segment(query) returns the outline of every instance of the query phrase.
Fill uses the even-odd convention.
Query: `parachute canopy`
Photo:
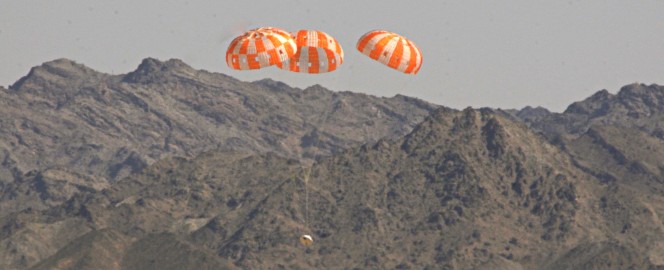
[[[313,243],[313,238],[309,235],[302,235],[299,239],[300,243],[305,246],[308,247],[312,245]]]
[[[244,34],[235,38],[230,44],[226,53],[226,60],[229,67],[238,70],[249,70],[258,69],[273,65],[282,63],[295,55],[297,48],[294,40],[289,33],[278,28],[270,27],[262,27],[245,32]]]
[[[342,64],[344,55],[341,47],[335,38],[321,31],[311,30],[301,30],[291,35],[295,40],[297,47],[297,51],[295,55],[287,61],[282,64],[276,64],[279,68],[295,72],[310,73],[323,73],[333,71]]]
[[[377,61],[392,68],[407,74],[416,74],[419,70],[422,64],[422,54],[420,49],[411,41],[404,37],[394,33],[383,30],[374,30],[363,35],[357,42],[357,48],[360,52]]]

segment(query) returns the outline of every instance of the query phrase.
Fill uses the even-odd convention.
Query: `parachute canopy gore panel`
[[[383,30],[373,30],[363,35],[358,41],[356,47],[361,53],[391,68],[407,74],[416,74],[419,70],[422,64],[422,51],[413,42],[406,38],[397,34]]]
[[[343,62],[344,55],[343,50],[336,39],[324,32],[315,30],[300,30],[291,34],[294,39],[298,48],[296,54],[287,61],[281,64],[277,64],[277,67],[294,72],[309,73],[313,74],[330,72],[336,70]]]
[[[270,27],[263,27],[248,31],[234,39],[230,44],[226,52],[226,61],[228,66],[233,69],[240,70],[249,70],[258,69],[282,63],[294,56],[297,50],[295,42],[288,32],[278,28]]]

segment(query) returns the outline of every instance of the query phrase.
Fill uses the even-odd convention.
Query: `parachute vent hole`
[[[333,60],[332,58],[331,63],[334,64],[335,62],[334,58]]]
[[[308,67],[311,67],[312,65],[312,63],[308,63]]]

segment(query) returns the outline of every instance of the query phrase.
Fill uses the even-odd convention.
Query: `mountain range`
[[[506,110],[487,108],[456,110],[404,96],[384,98],[348,92],[334,92],[317,85],[301,90],[269,79],[246,83],[225,75],[194,69],[178,60],[145,59],[134,72],[118,75],[103,74],[64,58],[36,67],[1,94],[0,141],[4,155],[0,177],[0,269],[664,269],[663,195],[664,171],[664,86],[628,84],[615,95],[603,90],[557,114],[540,107]],[[300,234],[312,234],[316,243],[309,248],[298,244]]]
[[[286,157],[301,159],[310,163],[317,158],[345,148],[380,139],[386,135],[396,137],[404,135],[437,107],[418,99],[401,96],[382,98],[348,92],[336,93],[317,85],[301,90],[267,79],[253,83],[243,82],[221,74],[195,70],[179,60],[160,61],[146,58],[135,71],[121,75],[103,74],[69,60],[59,59],[34,68],[8,89],[0,89],[0,149],[2,156],[0,167],[0,197],[10,197],[0,202],[0,217],[10,212],[27,208],[40,209],[59,204],[81,190],[102,190],[117,180],[141,171],[154,162],[172,156],[192,158],[208,150],[239,150],[252,153],[274,152]]]

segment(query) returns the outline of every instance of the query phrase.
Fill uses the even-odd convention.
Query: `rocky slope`
[[[286,157],[310,160],[353,146],[387,137],[403,136],[436,107],[420,100],[403,96],[384,98],[346,92],[332,92],[318,85],[302,90],[269,79],[252,83],[243,82],[222,74],[193,69],[179,60],[160,61],[148,58],[133,72],[114,76],[98,72],[66,59],[55,60],[34,68],[8,89],[0,88],[0,216],[28,207],[42,209],[62,202],[77,192],[88,190],[100,191],[111,183],[143,169],[158,160],[171,156],[194,157],[202,152],[217,149],[230,149],[258,153],[274,152]]]
[[[95,269],[90,250],[96,250],[94,259],[113,262],[121,269],[154,269],[175,262],[182,266],[208,270],[219,266],[246,269],[526,269],[645,269],[664,264],[664,252],[661,216],[663,212],[661,195],[645,198],[615,182],[604,182],[578,168],[570,156],[525,126],[487,110],[466,109],[462,113],[440,108],[403,138],[364,145],[321,160],[309,168],[297,161],[274,154],[259,155],[243,152],[211,151],[192,159],[172,158],[159,161],[137,175],[119,181],[101,192],[80,193],[61,205],[43,211],[25,210],[1,219],[3,268],[18,269],[31,266],[35,269]],[[303,248],[296,241],[301,233],[311,233],[317,241],[311,248]],[[59,237],[40,239],[45,232]]]
[[[0,174],[0,269],[659,269],[664,268],[664,161],[663,126],[664,86],[630,84],[614,95],[603,90],[560,113],[529,107],[519,110],[467,109],[460,112],[406,97],[381,98],[345,92],[336,93],[317,86],[301,90],[268,79],[248,84],[224,75],[195,70],[180,61],[145,59],[136,71],[116,76],[100,73],[63,58],[35,68],[9,89],[0,88],[0,148],[4,153]],[[300,246],[296,238],[306,232],[317,240],[310,249]]]
[[[664,86],[654,85],[633,84],[622,87],[618,93],[614,95],[605,90],[601,90],[585,100],[573,103],[562,113],[551,113],[540,109],[535,118],[531,107],[518,111],[515,115],[531,125],[534,129],[542,131],[548,135],[565,134],[579,135],[584,133],[593,126],[602,125],[613,125],[621,127],[638,129],[658,138],[664,139],[664,90]]]
[[[522,118],[526,123],[546,136],[572,156],[577,166],[594,175],[604,182],[618,181],[626,188],[637,189],[639,193],[660,195],[663,191],[664,175],[664,86],[636,84],[625,86],[615,95],[603,90],[582,101],[573,103],[562,113],[551,113],[535,118]]]

